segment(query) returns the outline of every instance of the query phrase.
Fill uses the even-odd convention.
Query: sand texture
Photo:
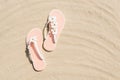
[[[0,0],[0,80],[120,80],[120,0]],[[62,32],[58,41],[56,49],[54,51],[49,53],[42,50],[46,59],[47,65],[46,69],[44,71],[40,72],[35,72],[32,67],[27,57],[25,52],[26,48],[25,43],[25,38],[29,31],[34,28],[39,28],[43,30],[47,17],[49,13],[52,9],[59,9],[64,13],[65,17],[66,20],[65,27]]]

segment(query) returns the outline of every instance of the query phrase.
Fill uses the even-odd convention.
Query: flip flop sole
[[[65,18],[63,14],[60,10],[55,9],[50,12],[48,17],[51,16],[56,16],[56,20],[58,25],[58,31],[56,37],[57,40],[55,41],[57,41],[60,35],[62,30],[64,27],[65,22]],[[53,51],[55,49],[56,45],[56,43],[54,43],[52,39],[53,39],[51,35],[52,34],[48,34],[44,42],[43,46],[45,50],[49,51]]]
[[[39,57],[33,45],[30,45],[29,52],[32,63],[33,67],[36,71],[40,71],[44,69],[45,67],[45,62],[39,58]],[[32,29],[28,34],[26,39],[26,43],[28,43],[28,42],[31,38],[32,37],[36,37],[37,39],[37,44],[40,50],[42,49],[42,45],[43,39],[42,40],[43,36],[42,38],[42,33],[40,29],[36,28]]]

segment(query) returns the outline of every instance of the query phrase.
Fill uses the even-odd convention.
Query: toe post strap
[[[30,50],[30,46],[33,45],[40,59],[44,61],[44,58],[42,54],[42,51],[39,49],[37,41],[37,37],[35,35],[33,38],[32,36],[28,42],[27,46],[28,50]]]
[[[47,25],[49,26],[49,30],[52,35],[53,39],[53,42],[56,43],[56,36],[58,32],[58,24],[56,18],[56,16],[49,16],[48,18]],[[47,27],[47,26],[46,25],[46,27]]]

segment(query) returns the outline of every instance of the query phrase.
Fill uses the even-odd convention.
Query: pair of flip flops
[[[39,28],[35,28],[31,30],[28,34],[26,38],[26,43],[29,54],[30,61],[31,61],[33,66],[36,71],[40,71],[44,69],[45,69],[46,64],[42,51],[42,45],[46,51],[53,51],[55,49],[57,41],[63,28],[64,28],[65,19],[63,13],[59,10],[55,9],[53,10],[49,13],[49,14],[46,25],[45,24],[44,34],[44,38],[43,40],[42,32]],[[47,32],[46,30],[47,28]]]

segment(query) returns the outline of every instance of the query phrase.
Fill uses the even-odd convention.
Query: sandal
[[[47,23],[46,23],[44,31],[44,42],[43,46],[45,50],[49,51],[53,51],[55,49],[57,41],[63,28],[64,28],[65,19],[63,13],[59,10],[55,9],[51,11],[48,17]],[[46,30],[48,31],[46,36],[45,32],[46,33],[45,29]]]
[[[41,49],[42,49],[42,41],[43,41],[42,37],[42,33],[40,29],[36,28],[34,29],[32,29],[27,36],[26,41],[26,43],[29,54],[30,61],[32,62],[33,67],[36,71],[40,71],[44,69],[46,65],[45,62]]]

